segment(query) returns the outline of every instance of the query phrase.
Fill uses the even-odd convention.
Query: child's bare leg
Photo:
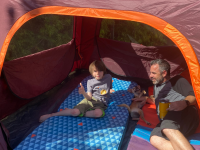
[[[55,113],[52,113],[52,116],[78,116],[80,113],[79,109],[75,108],[74,109],[64,108],[66,109]]]
[[[103,113],[101,109],[97,109],[89,111],[88,111],[85,113],[85,117],[97,118],[101,117]]]
[[[65,110],[50,114],[47,114],[40,117],[39,122],[42,122],[51,117],[56,116],[78,116],[80,113],[79,109],[75,108],[76,109],[70,109],[66,108]]]

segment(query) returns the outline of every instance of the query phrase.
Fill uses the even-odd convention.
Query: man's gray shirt
[[[112,76],[109,74],[105,74],[102,79],[98,80],[95,79],[95,78],[88,80],[87,85],[87,92],[93,93],[92,94],[92,96],[96,99],[102,101],[106,106],[108,105],[108,101],[110,97],[110,89],[112,89]]]
[[[171,83],[169,80],[164,83],[156,85],[154,85],[154,90],[155,102],[157,110],[157,114],[159,115],[159,100],[164,99],[169,100],[169,102],[173,102],[178,101],[185,99],[185,96],[184,96],[173,90],[173,88]]]

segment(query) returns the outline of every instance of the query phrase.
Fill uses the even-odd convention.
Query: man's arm
[[[188,100],[190,104],[191,105],[195,105],[196,103],[196,98],[194,96],[190,95],[188,95],[184,100],[173,102],[170,103],[170,107],[166,110],[171,111],[180,111],[186,108],[187,106],[187,104],[185,100]]]
[[[196,104],[196,100],[194,92],[192,87],[188,81],[185,78],[178,76],[176,78],[172,79],[171,84],[172,82],[173,89],[177,92],[183,95],[184,97],[185,95],[185,99],[180,101],[172,102],[170,104],[170,108],[167,109],[170,111],[180,111],[186,108],[187,106],[187,104],[185,100],[189,101],[190,106],[191,105],[195,105]]]
[[[195,96],[191,95],[189,95],[184,99],[187,100],[190,102],[190,105],[195,105],[196,104],[196,100]]]

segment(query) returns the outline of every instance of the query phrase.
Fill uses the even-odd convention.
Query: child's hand
[[[80,83],[79,94],[84,94],[85,92],[84,88],[82,84],[83,83]]]
[[[110,88],[110,92],[111,94],[115,92],[115,90],[111,89]]]

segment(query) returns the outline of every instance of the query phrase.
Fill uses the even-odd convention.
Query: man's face
[[[151,66],[150,69],[150,78],[154,85],[155,84],[160,84],[164,82],[164,78],[163,73],[161,73],[159,69],[159,65],[157,64],[155,64]]]

